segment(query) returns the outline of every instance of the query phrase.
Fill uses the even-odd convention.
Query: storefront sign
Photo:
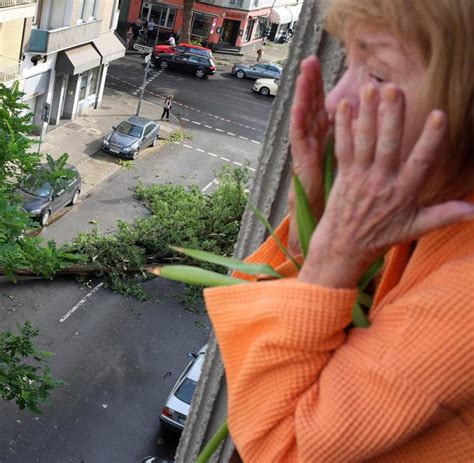
[[[225,12],[223,16],[227,19],[245,19],[245,14],[233,12]]]

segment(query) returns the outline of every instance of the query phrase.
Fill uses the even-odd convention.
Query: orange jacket
[[[332,289],[299,282],[293,278],[209,289],[205,290],[205,299],[222,354],[228,385],[229,427],[236,446],[244,462],[341,462],[364,461],[397,462],[474,462],[473,320],[474,306],[474,222],[464,222],[429,234],[419,240],[411,257],[409,245],[398,246],[389,253],[370,316],[371,326],[367,329],[348,328],[357,291],[352,289]],[[249,260],[269,263],[287,269],[291,268],[270,237]],[[277,231],[283,240],[288,236],[287,220]]]

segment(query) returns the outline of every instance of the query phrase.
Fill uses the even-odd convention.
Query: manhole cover
[[[82,130],[83,127],[77,123],[71,122],[64,125],[64,127],[66,127],[76,131],[78,131]]]

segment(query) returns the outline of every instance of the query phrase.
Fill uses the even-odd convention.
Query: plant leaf
[[[225,420],[199,455],[196,460],[196,463],[207,463],[210,459],[219,446],[225,439],[229,433],[227,420]]]
[[[247,203],[257,218],[265,227],[268,232],[274,239],[280,251],[292,262],[296,269],[300,269],[301,267],[296,261],[289,253],[283,245],[268,220],[248,198]]]
[[[370,322],[367,317],[359,303],[360,302],[356,302],[354,305],[352,315],[353,325],[359,328],[367,328],[370,326]]]
[[[242,272],[243,273],[251,275],[269,275],[278,278],[283,277],[273,269],[270,265],[266,264],[248,263],[232,258],[216,255],[208,252],[178,247],[170,246],[175,251],[186,255],[195,259],[219,265]]]
[[[334,139],[330,138],[327,144],[325,152],[324,167],[324,183],[325,199],[325,203],[327,203],[334,181]]]
[[[368,308],[370,308],[372,304],[373,300],[372,296],[371,296],[368,294],[361,291],[359,291],[357,298],[358,303]]]
[[[172,280],[194,285],[198,285],[207,287],[222,286],[228,285],[248,283],[246,280],[234,278],[229,276],[195,267],[184,265],[166,265],[168,266],[145,267],[146,271],[155,275],[163,277]]]
[[[316,227],[316,221],[312,213],[307,196],[301,183],[298,177],[294,174],[293,181],[296,197],[296,218],[299,237],[300,245],[304,256],[306,257],[309,247],[310,240],[313,232]]]
[[[371,280],[375,278],[380,271],[382,267],[384,262],[384,258],[382,257],[381,257],[369,267],[369,268],[364,274],[360,280],[358,284],[358,288],[363,292]]]

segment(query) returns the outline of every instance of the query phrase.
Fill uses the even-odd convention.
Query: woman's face
[[[405,128],[402,143],[402,157],[406,158],[421,132],[427,112],[432,109],[426,99],[424,91],[426,84],[426,67],[418,50],[414,45],[402,43],[391,33],[385,28],[358,23],[347,28],[344,40],[346,52],[347,69],[338,83],[326,97],[326,107],[330,115],[334,115],[339,101],[345,98],[351,105],[355,119],[358,112],[360,91],[362,87],[370,83],[381,89],[388,83],[396,84],[403,92],[405,97]]]

